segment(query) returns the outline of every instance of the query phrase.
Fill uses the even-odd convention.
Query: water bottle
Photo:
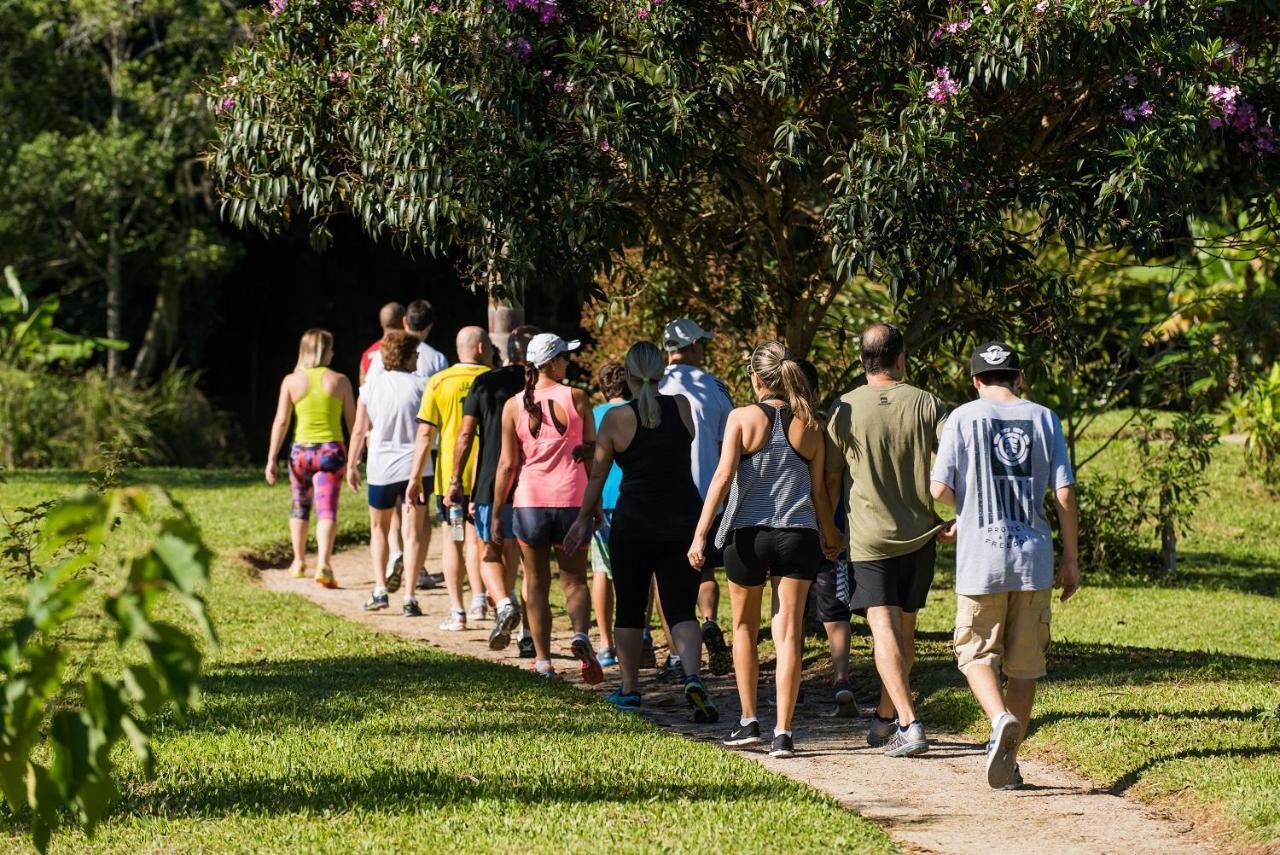
[[[450,526],[451,539],[456,542],[461,542],[465,540],[464,510],[461,505],[451,505],[448,511],[448,519]]]

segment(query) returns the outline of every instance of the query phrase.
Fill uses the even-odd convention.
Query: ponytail
[[[813,392],[808,381],[793,354],[781,342],[769,341],[759,345],[752,354],[750,362],[751,368],[766,389],[775,393],[779,393],[795,416],[806,428],[813,429],[818,427]]]
[[[525,375],[525,385],[523,397],[524,407],[528,416],[529,433],[536,438],[542,425],[542,408],[536,400],[534,392],[539,375],[539,370],[529,363],[524,365]]]
[[[661,353],[656,346],[648,342],[637,342],[628,351],[624,362],[629,378],[634,387],[636,405],[640,424],[647,429],[657,429],[661,423],[661,409],[659,405],[657,387],[660,381],[665,364]]]

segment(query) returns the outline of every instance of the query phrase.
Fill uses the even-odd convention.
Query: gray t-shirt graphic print
[[[945,424],[931,478],[952,488],[956,493],[958,526],[956,591],[966,595],[1025,590],[1043,590],[1052,587],[1054,564],[1051,529],[1044,513],[1045,492],[1075,483],[1060,422],[1051,410],[1027,400],[999,404],[978,399],[955,410]]]

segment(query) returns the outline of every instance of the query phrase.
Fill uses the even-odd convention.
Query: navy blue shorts
[[[389,510],[404,502],[409,481],[405,480],[389,484],[381,485],[367,484],[368,504],[370,508],[378,510]],[[430,485],[424,477],[423,482],[424,495],[430,492]]]
[[[477,504],[475,510],[475,525],[480,542],[488,544],[493,541],[492,532],[492,525],[493,517],[491,504]],[[500,510],[500,520],[503,538],[513,536],[514,514],[514,507],[510,504],[506,504]]]
[[[513,533],[521,543],[532,547],[561,546],[579,513],[579,508],[558,508],[525,507],[514,509]]]

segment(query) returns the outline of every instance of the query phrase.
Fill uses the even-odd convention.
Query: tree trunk
[[[119,340],[123,339],[122,317],[123,299],[123,286],[119,253],[119,236],[116,228],[113,226],[108,229],[108,241],[106,265],[107,282],[106,309],[106,336],[111,339]],[[113,348],[107,350],[107,375],[111,378],[117,377],[122,369],[122,352]]]
[[[1168,506],[1171,500],[1167,494],[1162,493],[1160,500],[1160,508],[1162,520],[1161,529],[1161,554],[1162,574],[1165,579],[1173,579],[1177,573],[1177,534],[1171,511]]]
[[[488,314],[489,338],[505,363],[507,356],[507,343],[511,333],[515,328],[525,323],[523,306],[518,303],[508,303],[491,297],[489,301]]]
[[[170,355],[175,337],[177,321],[177,288],[162,279],[158,287],[150,319],[131,372],[131,378],[135,383],[148,379],[154,372],[157,365]]]

